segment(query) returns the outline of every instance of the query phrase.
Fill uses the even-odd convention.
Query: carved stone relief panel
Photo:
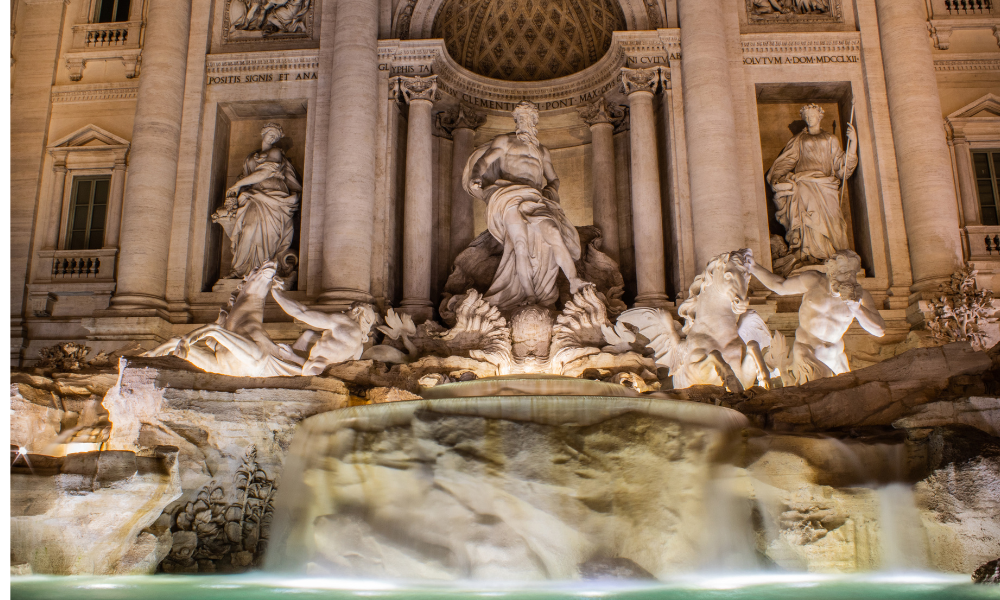
[[[313,34],[314,0],[277,0],[277,2],[260,0],[226,0],[225,13],[223,24],[223,43],[241,43],[267,41],[278,41],[311,38]]]
[[[747,17],[750,24],[778,24],[837,23],[843,22],[841,0],[746,0]]]

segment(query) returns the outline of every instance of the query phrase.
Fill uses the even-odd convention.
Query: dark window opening
[[[71,250],[98,249],[103,247],[106,215],[110,186],[110,177],[80,177],[74,179],[66,248]]]
[[[130,0],[99,0],[96,11],[96,22],[100,23],[121,22],[129,21]]]
[[[1000,209],[998,209],[998,200],[1000,200],[1000,150],[995,151],[972,152],[976,186],[981,215],[981,221],[983,225],[1000,225]]]

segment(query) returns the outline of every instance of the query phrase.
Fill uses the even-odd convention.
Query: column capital
[[[400,99],[409,104],[416,100],[425,100],[431,102],[435,101],[437,90],[437,75],[432,75],[428,76],[398,76],[395,78],[397,99]]]
[[[629,95],[636,92],[643,91],[654,93],[658,92],[662,77],[662,67],[656,67],[635,69],[623,67],[621,70],[621,89],[622,93]]]
[[[601,97],[596,102],[578,107],[578,112],[582,120],[590,126],[605,123],[618,127],[625,118],[626,114],[622,107],[615,105],[609,105],[605,98]]]
[[[459,106],[450,110],[444,111],[436,115],[436,123],[439,128],[450,134],[457,129],[463,128],[474,130],[484,124],[486,120],[486,115],[464,104],[460,104]]]

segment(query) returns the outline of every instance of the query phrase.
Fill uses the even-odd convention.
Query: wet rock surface
[[[977,568],[971,577],[975,583],[991,584],[1000,585],[1000,559],[995,559],[984,564]]]
[[[502,418],[449,413],[446,408],[424,409],[373,414],[371,406],[340,422],[325,414],[304,422],[286,464],[276,510],[271,558],[279,568],[306,569],[307,573],[363,577],[458,579],[572,579],[580,576],[578,566],[598,556],[619,556],[658,576],[697,567],[702,535],[712,527],[705,497],[726,436],[706,426],[674,421],[633,409],[625,413],[588,417],[580,406],[606,404],[610,398],[560,399],[565,410],[532,418],[521,415]],[[497,406],[530,406],[541,411],[539,398],[506,397]],[[640,399],[621,398],[622,403],[642,403]]]
[[[157,519],[164,507],[182,494],[175,447],[161,447],[146,456],[124,451],[74,453],[64,457],[47,457],[43,455],[12,455],[11,482],[11,561],[27,563],[32,572],[39,574],[131,574],[152,573],[169,551],[171,540],[146,529]]]

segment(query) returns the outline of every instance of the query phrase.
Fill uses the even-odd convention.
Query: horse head
[[[748,298],[750,275],[749,265],[752,258],[752,250],[745,248],[715,256],[708,264],[705,270],[696,277],[689,289],[688,299],[684,301],[678,309],[678,315],[686,320],[682,331],[686,333],[693,325],[702,304],[723,299],[728,303],[733,314],[740,315],[747,311],[749,303]]]

